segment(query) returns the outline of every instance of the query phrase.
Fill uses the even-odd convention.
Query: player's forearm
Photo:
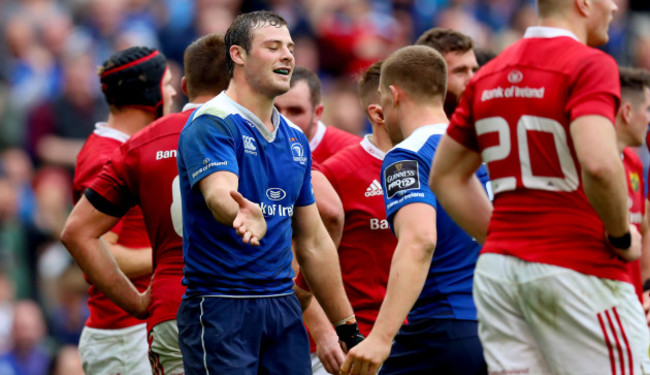
[[[624,235],[629,229],[629,213],[627,205],[627,187],[625,179],[624,169],[622,164],[619,159],[617,163],[613,162],[603,167],[603,169],[593,172],[583,169],[582,176],[584,191],[590,203],[602,221],[608,234],[617,237]]]
[[[98,238],[94,239],[84,239],[68,233],[64,230],[62,237],[62,241],[76,262],[93,285],[99,288],[110,299],[127,312],[134,314],[139,310],[139,292],[126,276],[119,268],[117,263],[105,243]]]
[[[431,262],[435,245],[422,243],[399,241],[392,260],[386,294],[370,336],[375,336],[385,342],[391,343],[423,289]]]
[[[302,273],[310,288],[331,322],[334,323],[347,318],[353,314],[352,308],[347,298],[343,285],[339,263],[338,255],[332,241],[327,234],[322,224],[317,230],[317,235],[310,244],[297,244],[296,254]]]
[[[432,173],[429,183],[432,190],[442,205],[450,216],[459,226],[480,243],[484,243],[487,236],[487,231],[493,207],[477,177],[473,175],[468,179],[461,178],[461,176],[453,175],[437,176]]]
[[[207,205],[215,219],[220,223],[227,226],[232,227],[234,221],[240,208],[235,201],[230,195],[230,190],[221,188],[211,189],[208,193],[204,193],[204,197]]]
[[[321,342],[331,339],[338,341],[336,333],[333,327],[319,303],[315,300],[312,300],[305,311],[303,313],[303,319],[317,345]]]
[[[147,275],[152,273],[152,248],[142,248],[136,249],[106,242],[107,245],[114,257],[119,267],[126,276],[131,279]]]

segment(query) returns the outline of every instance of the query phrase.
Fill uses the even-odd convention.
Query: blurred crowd
[[[57,238],[71,206],[71,179],[76,155],[97,122],[107,118],[108,110],[100,89],[95,69],[114,52],[136,44],[159,48],[167,57],[179,93],[183,50],[195,38],[213,32],[225,32],[233,18],[242,11],[271,8],[281,14],[289,23],[294,41],[296,62],[318,73],[322,80],[325,106],[324,123],[361,135],[367,128],[355,91],[356,74],[374,62],[382,59],[398,48],[411,43],[424,31],[435,26],[455,29],[473,37],[478,48],[497,53],[521,37],[527,27],[536,23],[535,0],[149,0],[0,0],[0,166],[0,374],[10,360],[19,363],[25,374],[73,374],[81,368],[75,347],[86,318],[86,282]],[[603,48],[621,64],[650,69],[650,3],[646,0],[620,0],[618,12],[610,30],[610,42]],[[177,98],[175,108],[182,108],[184,98]]]

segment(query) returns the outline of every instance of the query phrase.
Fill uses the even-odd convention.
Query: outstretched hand
[[[242,238],[242,242],[255,246],[259,246],[261,240],[265,235],[267,228],[266,222],[260,206],[243,197],[238,191],[231,191],[230,194],[239,206],[239,210],[233,222],[233,227]]]

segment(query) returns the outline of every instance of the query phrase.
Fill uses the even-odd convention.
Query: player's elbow
[[[617,178],[622,172],[623,167],[620,158],[606,158],[602,158],[583,160],[581,162],[582,173],[586,175],[589,179],[599,181],[608,181]]]
[[[65,247],[72,253],[71,249],[75,249],[79,239],[78,231],[75,228],[74,221],[69,218],[64,225],[64,226],[60,235],[60,240]]]

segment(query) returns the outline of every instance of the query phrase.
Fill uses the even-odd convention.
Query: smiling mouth
[[[290,69],[286,68],[280,68],[278,69],[274,69],[273,72],[279,74],[283,75],[288,76],[290,72]]]

